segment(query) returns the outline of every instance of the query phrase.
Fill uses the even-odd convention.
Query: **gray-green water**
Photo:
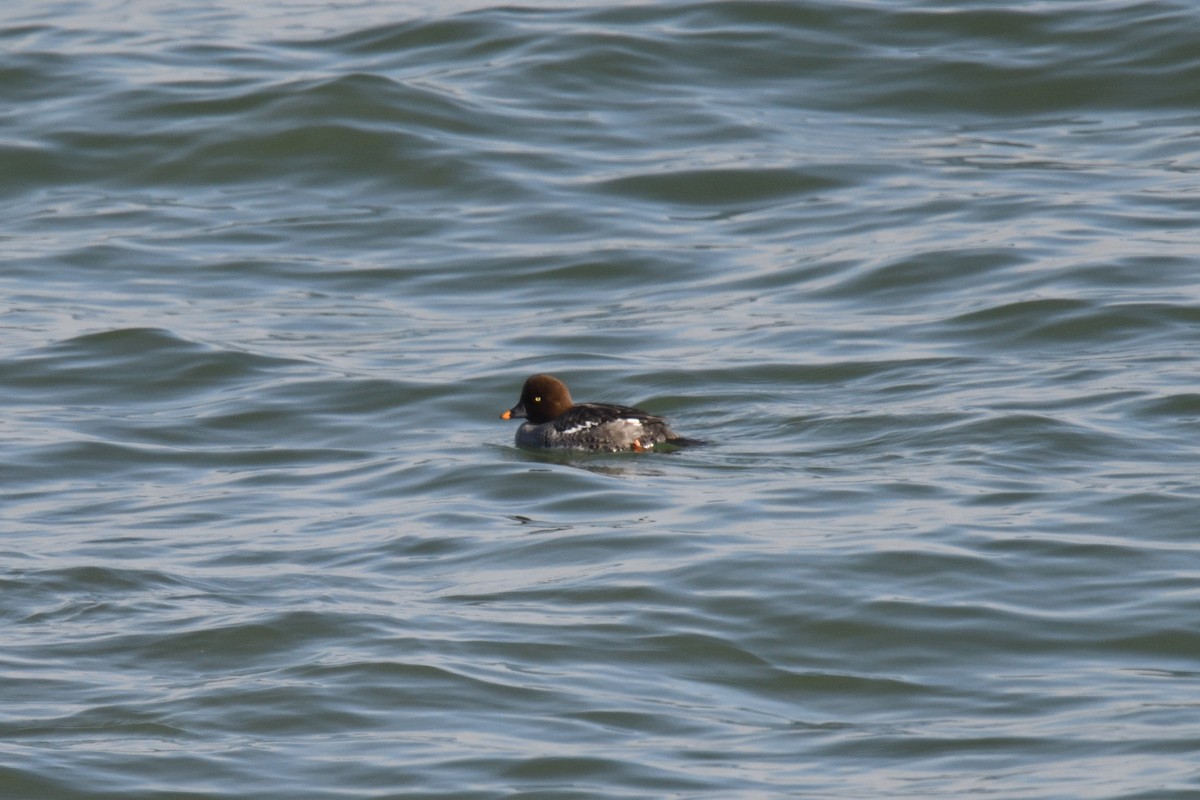
[[[1190,2],[673,2],[631,5],[173,2],[8,3],[0,13],[0,623],[0,796],[6,798],[848,798],[1177,798],[1200,797],[1200,7]],[[514,425],[497,419],[532,371],[559,373],[582,399],[643,405],[711,446],[670,455],[549,458],[513,448]]]

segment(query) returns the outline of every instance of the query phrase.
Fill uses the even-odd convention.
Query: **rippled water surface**
[[[1179,798],[1200,796],[1200,7],[1190,2],[673,2],[638,4],[96,2],[9,3],[0,13],[0,526],[0,796],[7,798],[865,798],[870,797]],[[578,399],[641,405],[710,445],[671,454],[580,456],[519,451],[500,414],[535,370],[564,377]]]

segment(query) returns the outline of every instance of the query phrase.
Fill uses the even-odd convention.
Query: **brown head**
[[[501,415],[501,419],[524,418],[535,424],[540,424],[555,418],[571,408],[573,404],[569,391],[563,382],[552,376],[545,374],[535,374],[525,381],[518,404]]]

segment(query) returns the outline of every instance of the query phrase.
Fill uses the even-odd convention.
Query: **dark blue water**
[[[0,798],[862,798],[867,797],[1200,798],[1200,238],[1200,8],[1185,2],[572,4],[167,3],[25,3],[0,11],[0,750]],[[566,379],[577,399],[641,405],[709,446],[678,452],[599,456],[522,452],[500,414],[538,370]]]

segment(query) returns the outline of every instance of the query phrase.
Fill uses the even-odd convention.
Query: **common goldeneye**
[[[636,408],[616,405],[586,403],[574,405],[566,385],[555,377],[537,373],[525,381],[519,402],[511,409],[501,414],[502,419],[525,419],[517,431],[515,439],[518,446],[533,448],[559,448],[598,451],[645,451],[664,443],[678,447],[698,444],[702,442],[681,437],[672,431],[663,419]]]

